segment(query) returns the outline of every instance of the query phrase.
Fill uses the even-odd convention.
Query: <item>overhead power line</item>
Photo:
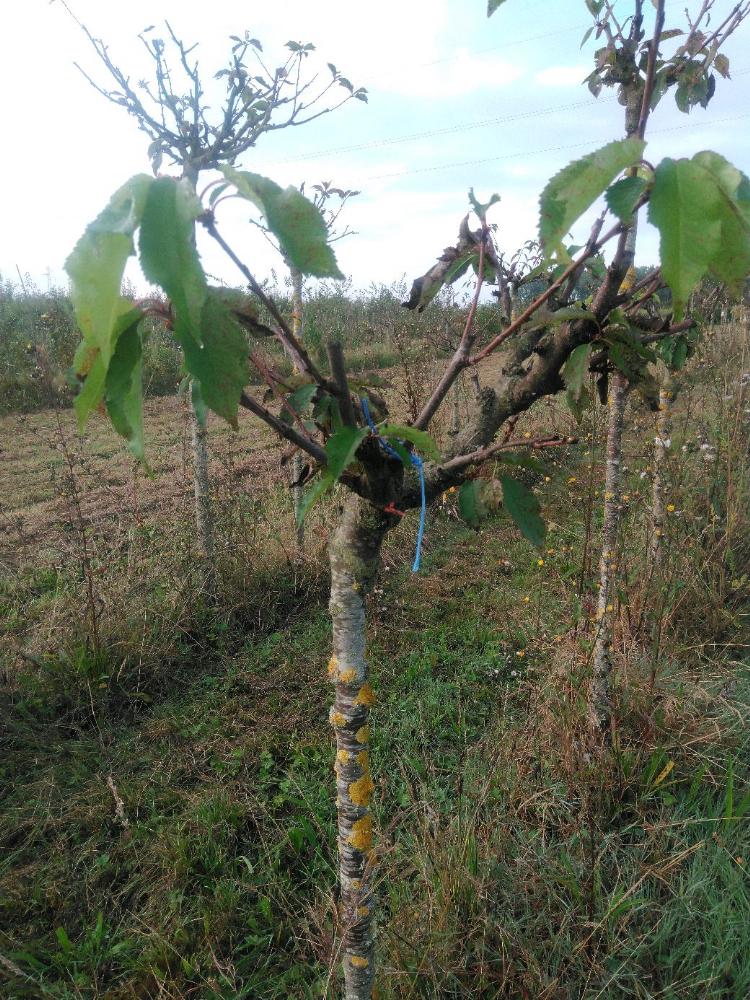
[[[594,109],[602,104],[614,102],[618,99],[613,95],[611,96],[542,108],[473,122],[456,124],[444,127],[377,139],[372,141],[310,152],[279,160],[270,161],[272,166],[313,160],[341,154],[380,148],[469,131],[573,110]],[[750,66],[732,73],[733,78],[750,72]]]
[[[451,169],[459,167],[472,166],[503,161],[510,159],[528,158],[539,154],[588,147],[596,149],[601,141],[607,141],[610,136],[596,141],[588,140],[581,142],[526,150],[473,160],[457,161],[451,163],[434,165],[427,167],[376,175],[369,175],[362,179],[368,181],[386,179]],[[750,112],[738,115],[724,118],[704,123],[701,127],[706,127],[741,120],[750,117]],[[695,129],[694,123],[659,129],[653,129],[649,131],[649,135],[664,134],[687,129]]]

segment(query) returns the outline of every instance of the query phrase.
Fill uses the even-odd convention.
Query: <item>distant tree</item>
[[[149,138],[148,154],[156,175],[166,162],[176,167],[195,193],[201,172],[234,163],[254,147],[264,134],[306,125],[353,100],[368,101],[366,88],[355,88],[333,64],[328,64],[328,79],[321,81],[305,67],[315,45],[296,41],[286,42],[287,55],[281,65],[269,69],[260,40],[247,33],[232,36],[228,63],[213,74],[214,88],[224,85],[223,103],[213,111],[207,91],[211,90],[200,70],[195,44],[188,46],[165,21],[166,39],[155,35],[155,25],[148,26],[139,36],[154,67],[151,79],[140,79],[136,85],[112,58],[109,47],[76,18],[65,0],[59,0],[82,29],[114,86],[103,86],[78,65],[80,71],[103,98],[126,111]],[[196,530],[210,592],[215,585],[215,530],[211,493],[205,405],[199,380],[190,379],[191,418]]]

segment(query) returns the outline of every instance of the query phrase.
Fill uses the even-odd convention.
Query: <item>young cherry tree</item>
[[[78,66],[91,85],[110,102],[126,111],[150,140],[148,152],[155,175],[167,160],[196,191],[201,173],[233,163],[256,146],[260,138],[275,131],[304,126],[354,100],[367,102],[367,90],[355,87],[332,63],[325,81],[306,69],[314,44],[288,41],[284,61],[275,67],[267,63],[261,42],[246,31],[243,36],[232,36],[228,62],[207,82],[196,56],[197,44],[187,46],[166,21],[166,38],[155,36],[153,24],[139,35],[152,65],[153,78],[140,80],[137,87],[113,59],[107,45],[76,19],[65,0],[60,1],[88,38],[110,82],[103,86]],[[210,480],[205,401],[201,398],[200,383],[193,378],[190,382],[196,532],[209,591],[215,587],[215,532]],[[211,105],[219,97],[215,111]],[[294,280],[301,283],[299,272]]]
[[[223,236],[219,219],[221,200],[205,192],[202,202],[186,179],[138,175],[126,183],[85,233],[67,264],[84,341],[76,360],[85,379],[78,403],[83,418],[100,400],[138,455],[143,451],[140,371],[142,310],[119,295],[125,260],[137,251],[144,271],[169,297],[173,333],[207,406],[233,423],[241,405],[313,459],[317,471],[305,495],[302,513],[338,482],[344,490],[340,519],[330,541],[332,654],[328,670],[335,692],[330,718],[335,735],[342,962],[346,1000],[372,998],[375,980],[373,875],[376,864],[370,807],[374,786],[369,763],[370,713],[375,700],[365,648],[366,599],[378,571],[383,538],[409,509],[424,508],[449,486],[462,485],[462,509],[476,522],[488,499],[470,471],[487,459],[550,441],[508,441],[502,431],[537,400],[565,389],[574,412],[583,406],[587,371],[633,383],[645,382],[649,345],[680,336],[693,322],[683,314],[689,293],[706,273],[736,288],[750,269],[750,181],[716,152],[653,164],[644,161],[649,116],[669,86],[684,87],[682,55],[664,53],[674,35],[664,28],[664,1],[658,0],[647,43],[637,38],[640,100],[637,131],[627,117],[623,136],[567,166],[548,183],[540,199],[539,240],[544,257],[539,294],[480,340],[474,321],[481,290],[503,268],[491,242],[487,213],[497,196],[483,204],[469,194],[477,228],[463,220],[458,240],[416,284],[409,304],[421,308],[447,283],[474,266],[477,284],[458,344],[417,417],[407,425],[390,423],[383,401],[348,376],[341,347],[330,344],[330,375],[323,375],[252,272]],[[266,405],[247,392],[248,356],[237,315],[220,292],[209,287],[194,245],[196,222],[221,246],[273,320],[260,331],[276,337],[301,371],[305,384],[292,386],[262,365],[281,406]],[[220,170],[233,191],[256,207],[291,263],[303,273],[337,273],[322,215],[296,188],[283,189],[267,178],[223,165]],[[469,420],[441,454],[427,430],[463,370],[489,367],[483,363],[502,348],[502,364],[486,371]],[[661,236],[660,266],[634,285],[624,281],[633,263],[633,229],[645,205]],[[512,476],[502,476],[503,503],[526,536],[538,544],[545,535],[536,499]],[[584,247],[572,254],[563,245],[568,230],[604,195],[605,205]],[[597,57],[601,72],[631,62],[633,39],[623,30],[612,36],[609,55]],[[652,308],[656,290],[670,289],[674,313],[665,316]],[[695,53],[686,58],[692,95],[702,88]],[[584,275],[595,290],[582,302],[577,294]],[[605,5],[588,1],[599,31]],[[715,66],[721,34],[707,41]],[[645,19],[642,4],[635,0],[633,16]],[[245,321],[260,325],[245,309]]]

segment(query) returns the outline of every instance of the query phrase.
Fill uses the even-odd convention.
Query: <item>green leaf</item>
[[[475,196],[473,188],[470,188],[468,195],[471,206],[478,217],[484,222],[486,221],[486,213],[490,208],[501,200],[500,195],[494,192],[487,203],[480,203]]]
[[[427,433],[407,425],[388,424],[378,428],[379,435],[389,440],[393,439],[407,441],[413,444],[419,452],[436,461],[440,460],[440,452],[432,437]]]
[[[286,397],[286,404],[282,414],[285,413],[291,417],[294,413],[301,414],[308,405],[319,390],[318,384],[307,382]]]
[[[328,457],[327,471],[336,481],[342,474],[354,459],[355,454],[361,443],[370,433],[369,428],[342,426],[326,441],[325,450]]]
[[[542,546],[546,537],[546,525],[540,514],[540,505],[534,494],[520,482],[508,476],[501,476],[504,505],[523,535],[534,545],[538,547]]]
[[[140,222],[149,190],[155,181],[144,173],[133,177],[116,192],[103,212],[90,224],[65,263],[65,269],[71,280],[71,298],[77,321],[84,339],[88,344],[99,349],[105,372],[115,345],[115,329],[122,312],[121,287],[124,269],[128,258],[134,253],[133,234]]]
[[[540,214],[539,227],[540,241],[547,254],[559,250],[560,242],[573,224],[596,200],[622,171],[638,162],[642,157],[646,142],[639,139],[630,138],[612,142],[570,164],[551,179],[545,188],[540,199]]]
[[[579,320],[586,320],[594,323],[598,326],[598,320],[594,313],[576,306],[569,306],[553,311],[542,309],[538,310],[530,321],[523,326],[525,330],[530,331],[541,328]]]
[[[142,361],[142,341],[139,326],[142,315],[139,310],[133,310],[136,315],[133,321],[120,335],[107,371],[105,390],[105,403],[108,414],[116,431],[127,440],[130,449],[136,458],[143,461],[144,456]]]
[[[605,196],[609,209],[622,221],[628,225],[632,220],[635,206],[648,184],[642,177],[626,177],[618,181],[607,189]]]
[[[283,253],[289,262],[303,273],[321,277],[343,278],[328,240],[328,232],[323,218],[318,209],[293,186],[283,189],[273,181],[260,175],[243,171],[227,166],[222,168],[223,175],[235,185],[239,194],[257,206],[264,215],[268,228],[278,240]]]
[[[471,527],[478,529],[482,520],[489,515],[482,496],[482,480],[468,480],[461,485],[458,498],[458,508],[461,518]]]
[[[322,472],[312,485],[305,491],[297,513],[297,523],[301,524],[309,510],[319,498],[335,485],[336,479],[328,472]]]
[[[86,374],[84,383],[74,402],[74,407],[77,417],[79,433],[83,431],[90,413],[99,406],[105,395],[109,367],[113,362],[119,339],[123,333],[139,322],[144,314],[125,298],[119,298],[117,304],[119,312],[115,317],[110,340],[110,354],[108,358],[99,348],[90,347],[84,340],[77,350],[74,365],[77,375]]]
[[[705,169],[713,178],[719,191],[718,216],[721,227],[721,236],[717,250],[710,262],[710,270],[728,289],[731,295],[738,297],[742,294],[746,279],[750,271],[750,182],[746,175],[719,154],[711,151],[705,151],[694,155],[693,161]]]
[[[327,441],[325,447],[328,458],[328,463],[325,469],[311,487],[304,494],[298,513],[298,523],[302,523],[307,513],[314,503],[328,491],[352,462],[361,443],[369,433],[369,428],[362,428],[342,426]]]
[[[428,289],[423,284],[420,312],[427,305],[444,284],[451,284],[463,276],[471,265],[478,266],[478,251],[472,251],[465,256],[457,258],[448,268],[445,273],[441,282],[436,282],[433,290]]]
[[[244,332],[225,303],[209,289],[203,308],[199,333],[202,341],[202,345],[186,332],[175,328],[175,337],[183,348],[185,367],[192,377],[200,383],[200,394],[206,406],[225,419],[236,429],[239,399],[243,388],[249,380],[248,347]]]
[[[592,347],[591,342],[577,346],[568,358],[562,370],[562,375],[566,385],[566,401],[577,422],[581,422],[584,407],[589,399],[585,384]]]
[[[660,254],[662,273],[672,292],[676,321],[681,319],[688,298],[720,251],[721,233],[721,195],[714,177],[699,163],[686,159],[676,160],[666,157],[656,168],[654,185],[650,196],[648,217],[660,232]]]
[[[487,17],[492,16],[495,12],[506,0],[488,0],[487,13]]]
[[[139,242],[141,264],[146,278],[163,289],[170,299],[174,310],[174,335],[182,342],[187,336],[200,345],[201,339],[202,313],[207,294],[207,282],[195,246],[195,221],[202,212],[201,204],[187,181],[164,177],[154,181],[149,191],[142,218]]]
[[[200,426],[205,427],[207,422],[208,410],[201,391],[200,382],[194,379],[187,379],[190,390],[190,399],[194,414]]]

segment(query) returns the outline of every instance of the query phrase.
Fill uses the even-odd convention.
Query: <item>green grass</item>
[[[748,588],[741,574],[747,537],[747,442],[721,407],[726,391],[715,364],[706,368],[699,411],[683,408],[675,425],[675,450],[689,442],[688,460],[673,465],[668,578],[649,580],[643,559],[649,497],[644,479],[653,433],[652,416],[634,407],[628,439],[622,563],[617,600],[617,738],[612,748],[592,747],[585,712],[592,628],[589,586],[578,596],[589,502],[598,525],[601,417],[580,430],[581,444],[546,459],[548,476],[535,482],[550,529],[544,551],[532,550],[501,513],[478,535],[457,521],[454,493],[430,512],[422,574],[410,574],[416,521],[412,514],[386,539],[383,573],[370,600],[368,652],[377,693],[372,748],[378,852],[380,997],[533,998],[541,1000],[740,1000],[750,991],[750,868]],[[336,996],[335,815],[326,664],[331,653],[323,550],[337,498],[314,512],[305,564],[290,559],[288,493],[264,464],[262,441],[215,433],[222,471],[250,461],[251,489],[234,488],[222,506],[221,589],[217,605],[205,601],[192,558],[189,510],[159,492],[180,480],[175,410],[152,403],[153,445],[168,471],[144,487],[137,520],[98,492],[103,459],[86,480],[86,465],[115,446],[97,425],[76,472],[92,516],[90,526],[101,644],[96,650],[87,618],[85,575],[73,537],[29,545],[26,560],[0,582],[0,644],[5,660],[0,766],[0,989],[3,998],[264,1000]],[[17,430],[22,475],[14,476],[13,511],[28,518],[50,422],[41,413]],[[701,423],[723,444],[708,497],[696,439]],[[561,424],[553,408],[522,421],[516,434]],[[116,497],[128,499],[132,472],[117,451],[123,485]],[[596,439],[594,475],[589,486],[588,432]]]

